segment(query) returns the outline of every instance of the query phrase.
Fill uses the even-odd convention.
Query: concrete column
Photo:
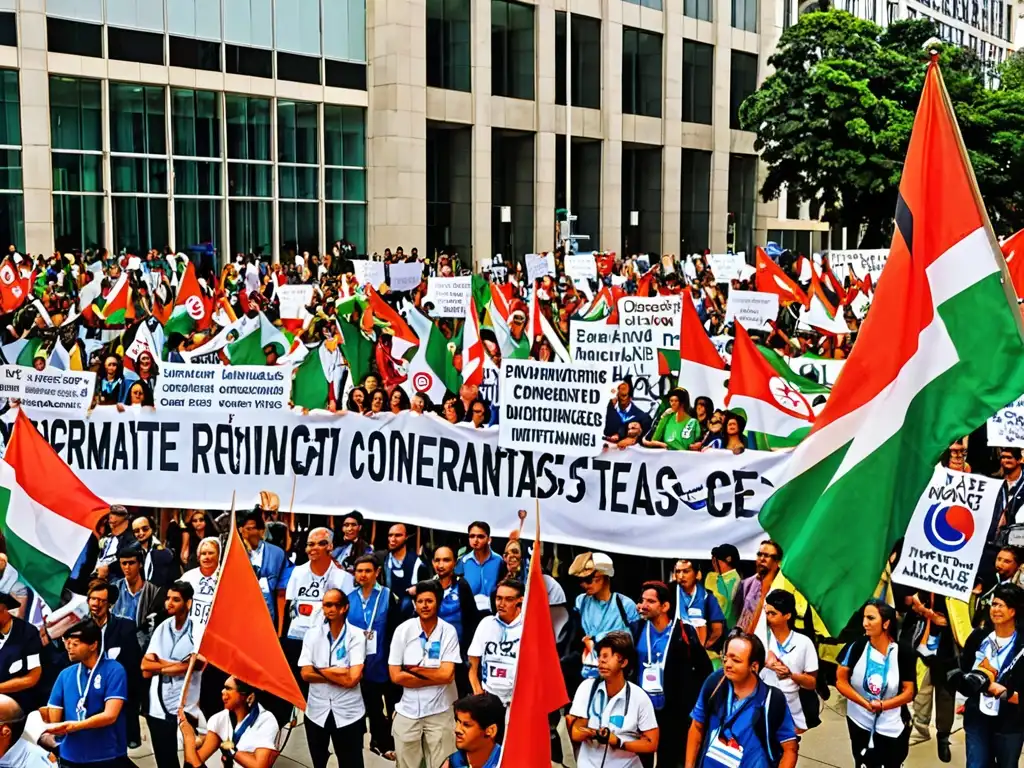
[[[492,255],[492,162],[491,157],[492,135],[491,106],[491,3],[478,1],[472,3],[471,16],[471,51],[473,110],[472,145],[472,235],[474,264],[479,266],[490,262]]]
[[[682,67],[683,45],[683,20],[681,4],[666,4],[664,14],[663,62],[664,104],[663,127],[661,222],[661,249],[663,253],[678,253],[681,239],[681,141],[680,125],[682,118]]]
[[[25,230],[25,242],[18,245],[28,253],[52,253],[54,245],[52,194],[52,175],[49,107],[49,81],[47,65],[46,17],[41,3],[31,9],[24,3],[23,8],[17,15],[19,26],[18,32],[21,58],[19,78]]]
[[[536,74],[535,104],[537,112],[537,132],[535,150],[534,234],[532,252],[554,250],[554,229],[556,162],[556,140],[564,140],[564,136],[556,137],[553,125],[547,125],[548,121],[541,119],[541,113],[554,114],[556,68],[555,39],[555,10],[553,0],[541,0],[535,11],[536,51],[546,53],[535,57]]]
[[[710,206],[710,249],[720,253],[726,251],[728,224],[728,193],[730,136],[729,117],[732,37],[730,0],[716,0],[713,17],[715,22],[714,83],[712,126],[714,137],[711,165]]]
[[[601,244],[604,250],[620,251],[622,244],[622,64],[622,0],[602,0],[602,109],[601,114],[604,143],[602,155],[601,194]]]

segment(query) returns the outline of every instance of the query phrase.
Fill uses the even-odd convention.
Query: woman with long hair
[[[746,419],[742,414],[734,411],[726,411],[724,421],[724,443],[723,447],[727,450],[731,451],[735,454],[739,454],[746,450],[746,437],[745,433]]]
[[[378,388],[373,391],[370,398],[370,407],[368,413],[363,415],[374,414],[378,414],[384,412],[385,405],[387,400],[386,394],[384,390]]]
[[[700,425],[702,434],[706,432],[708,427],[708,423],[715,412],[714,404],[710,397],[704,396],[698,396],[694,401],[694,416]]]
[[[410,399],[408,395],[400,386],[396,386],[392,391],[388,399],[390,412],[396,415],[404,411],[409,410],[410,406]]]
[[[704,450],[724,447],[724,432],[725,412],[720,409],[716,409],[710,416],[707,423],[706,432],[701,441],[690,446],[690,450]]]
[[[197,742],[196,732],[183,713],[179,714],[179,727],[181,731],[186,765],[195,768],[206,765],[207,760],[220,749],[225,765],[233,764],[245,768],[270,768],[277,755],[278,724],[273,714],[259,705],[257,701],[257,690],[232,675],[224,682],[221,694],[224,709],[211,717],[208,722],[208,730],[204,738]]]
[[[208,537],[217,537],[220,533],[214,521],[206,510],[189,510],[186,514],[180,554],[180,558],[185,570],[189,570],[198,567],[198,543]]]
[[[120,403],[116,404],[118,411],[123,412],[126,405],[140,407],[142,406],[155,407],[152,390],[141,380],[136,379],[128,387],[125,405]]]
[[[368,410],[369,404],[369,396],[366,390],[362,386],[357,386],[350,391],[347,398],[345,407],[347,411],[355,413],[362,414]]]
[[[909,754],[910,722],[908,706],[916,694],[916,655],[912,648],[900,646],[896,643],[897,621],[895,610],[882,600],[872,599],[865,604],[861,611],[864,636],[847,645],[840,654],[836,688],[847,700],[847,721],[855,765],[865,768],[900,768]]]
[[[122,402],[126,393],[126,384],[122,359],[118,354],[110,353],[103,357],[102,367],[96,378],[95,405],[115,405]]]
[[[465,409],[459,397],[455,395],[451,395],[444,399],[442,409],[442,415],[445,420],[453,424],[457,424],[463,421],[465,416]]]
[[[675,388],[668,393],[668,408],[659,420],[652,439],[644,442],[644,446],[674,450],[688,450],[692,445],[700,440],[701,432],[700,424],[691,412],[689,392],[682,388]]]

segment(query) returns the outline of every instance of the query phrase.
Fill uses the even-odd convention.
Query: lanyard
[[[1004,663],[1016,640],[1017,635],[1016,631],[1001,648],[995,641],[994,635],[989,641],[989,647],[993,650],[994,654],[993,661],[998,671],[1001,670]]]
[[[742,713],[753,701],[757,693],[757,689],[739,702],[734,701],[734,697],[732,685],[730,683],[727,687],[726,718],[719,727],[719,732],[725,737],[727,741],[732,739],[732,733],[731,729]],[[757,683],[759,688],[760,682]]]
[[[81,682],[81,671],[83,666],[80,662],[78,670],[76,670],[76,685],[78,690],[79,698],[76,707],[76,716],[79,721],[85,720],[87,716],[87,710],[86,699],[95,673],[100,665],[102,658],[98,657],[96,663],[89,672],[84,689],[84,691]]]
[[[376,597],[373,610],[367,623],[367,629],[373,631],[374,623],[383,589],[375,585],[374,590]],[[361,592],[360,593],[360,598],[364,619],[366,616],[366,608],[368,604],[369,600],[363,600]]]
[[[659,666],[664,667],[667,660],[668,651],[671,644],[670,637],[666,638],[666,642],[664,652],[659,662],[654,662],[655,651],[652,644],[651,637],[651,622],[648,620],[645,630],[645,639],[647,647],[648,662],[647,666]]]
[[[682,610],[682,603],[685,593],[680,585],[677,584],[677,602],[679,606],[681,617],[685,619],[689,615],[689,611],[693,606],[699,594],[699,585],[695,585],[694,588],[693,594],[689,596],[689,601],[687,604],[685,614]]]
[[[876,698],[871,692],[868,687],[868,668],[870,665],[870,654],[872,647],[869,642],[868,646],[865,651],[865,665],[864,680],[862,684],[862,688],[869,697],[873,697],[881,700],[885,698],[892,652],[896,647],[895,643],[891,642],[887,649],[883,666],[882,675],[882,679],[879,692]]]
[[[173,626],[173,619],[169,621],[172,622],[168,627],[172,640],[172,644],[169,653],[169,660],[174,661],[178,661],[174,657],[175,649],[179,641],[187,635],[191,638],[191,620],[190,618],[186,620],[185,624],[180,632],[176,634]]]
[[[331,640],[330,627],[329,623],[326,625],[325,630],[329,644],[329,651],[328,666],[330,666],[331,662],[334,658],[335,651],[345,640],[347,633],[348,626],[347,621],[341,633],[338,638],[338,639],[332,642]]]
[[[240,741],[247,730],[256,720],[260,713],[259,706],[257,702],[246,716],[233,731],[233,741],[237,749]]]
[[[785,645],[779,642],[779,640],[772,633],[772,637],[778,650],[780,655],[784,656],[794,649],[794,632],[791,630]]]
[[[596,718],[600,727],[603,724],[605,711],[612,700],[608,698],[606,682],[599,680],[595,680],[592,689],[587,709],[587,716],[588,720]],[[631,694],[630,684],[627,680],[624,685],[625,695],[623,718],[628,714]],[[600,702],[599,706],[596,702]]]
[[[1014,487],[1013,493],[1009,494],[1008,485],[1005,481],[1001,489],[1001,496],[1003,503],[1003,512],[1005,513],[1017,499],[1024,485],[1021,478],[1018,478],[1018,480]]]

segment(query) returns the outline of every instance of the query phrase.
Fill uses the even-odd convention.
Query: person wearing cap
[[[132,765],[127,756],[126,716],[124,706],[128,693],[127,677],[124,668],[117,662],[104,657],[101,651],[102,631],[91,618],[73,626],[64,636],[64,643],[72,665],[61,671],[50,695],[48,703],[40,712],[48,726],[45,731],[63,739],[60,743],[61,766],[69,768],[86,765],[108,768],[121,768]]]
[[[0,635],[3,639],[0,648],[0,693],[14,699],[23,709],[30,710],[35,709],[42,703],[41,699],[45,692],[39,684],[42,676],[41,658],[42,646],[39,631],[29,623],[13,615],[12,611],[19,609],[19,601],[10,594],[0,592]]]
[[[611,579],[614,575],[614,564],[607,554],[599,552],[584,552],[575,558],[569,569],[569,575],[579,578],[582,593],[576,597],[575,606],[583,633],[582,644],[582,676],[586,679],[594,679],[598,676],[597,657],[594,650],[595,644],[610,632],[619,630],[629,633],[638,625],[641,619],[635,602],[626,596],[612,591]]]
[[[146,581],[154,584],[159,588],[166,588],[181,575],[181,570],[178,564],[178,560],[172,552],[164,547],[155,536],[152,522],[149,517],[143,515],[135,518],[131,525],[133,534],[144,554],[143,571]]]
[[[712,548],[711,553],[711,559],[712,571],[705,576],[705,588],[714,594],[718,601],[724,615],[727,628],[735,626],[739,618],[741,606],[737,599],[737,594],[742,577],[737,569],[740,561],[739,552],[734,545],[726,543]]]
[[[350,573],[354,573],[355,561],[362,556],[373,553],[373,548],[362,535],[364,523],[364,517],[359,511],[354,510],[344,515],[342,522],[342,539],[340,544],[333,549],[332,558],[343,568]]]
[[[266,525],[262,511],[257,507],[244,515],[237,522],[240,536],[249,552],[249,559],[258,580],[260,588],[274,625],[278,627],[280,632],[281,622],[278,617],[283,613],[286,587],[292,570],[292,566],[283,550],[278,546],[264,539]]]
[[[120,663],[126,671],[128,687],[128,696],[126,705],[128,742],[133,748],[142,743],[138,715],[143,692],[143,687],[140,667],[142,655],[138,642],[135,623],[131,620],[111,615],[110,608],[117,602],[119,595],[118,588],[111,584],[98,580],[89,585],[87,599],[91,618],[101,632],[101,657]]]
[[[135,541],[134,535],[131,529],[128,510],[123,505],[115,504],[110,506],[108,516],[109,534],[101,539],[99,543],[99,554],[95,574],[96,578],[114,580],[122,577],[117,559],[117,553],[122,549]]]
[[[9,696],[0,695],[0,768],[52,768],[48,753],[40,747],[22,738],[27,720],[26,711],[16,700]]]

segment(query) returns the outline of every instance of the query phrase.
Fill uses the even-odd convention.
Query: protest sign
[[[745,262],[745,253],[741,252],[740,253],[712,254],[708,254],[704,257],[715,278],[718,283],[728,282],[735,278],[739,277],[740,271]]]
[[[390,274],[390,280],[389,285],[392,290],[397,291],[410,291],[415,289],[419,285],[422,280],[423,270],[423,264],[419,262],[405,262],[388,265],[388,270]]]
[[[500,370],[492,361],[490,355],[484,355],[483,380],[479,386],[479,395],[486,402],[493,406],[500,406]]]
[[[386,282],[385,271],[385,266],[383,262],[360,259],[352,260],[353,272],[357,280],[358,285],[363,286],[368,284],[376,290],[382,284]]]
[[[537,254],[531,253],[526,255],[527,276],[531,283],[545,276],[555,274],[553,255],[549,254]]]
[[[460,277],[430,277],[428,281],[428,290],[425,301],[434,303],[433,317],[454,317],[465,318],[472,293],[471,275]]]
[[[305,319],[310,316],[306,308],[312,301],[313,291],[313,285],[297,285],[288,284],[277,287],[276,292],[279,302],[281,318],[294,319]]]
[[[160,367],[154,388],[154,402],[157,408],[195,409],[205,408],[217,411],[237,412],[243,410],[282,411],[288,408],[291,391],[291,366],[229,366],[214,364],[184,364],[163,362]]]
[[[627,296],[619,298],[617,306],[621,331],[652,330],[651,344],[654,354],[648,357],[642,370],[644,374],[657,377],[658,373],[658,366],[656,350],[661,347],[679,348],[682,307],[682,296],[642,297]],[[629,354],[635,358],[641,356],[638,348]],[[636,341],[634,347],[648,342]]]
[[[720,356],[727,365],[731,364],[731,355],[734,338],[725,334],[709,337],[712,343],[715,347]]]
[[[574,279],[597,279],[597,270],[596,261],[592,252],[585,253],[569,254],[565,256],[564,266],[566,275]]]
[[[845,364],[845,360],[818,358],[805,355],[793,358],[785,358],[790,368],[800,376],[811,379],[819,383],[830,387],[834,386],[840,372]]]
[[[613,395],[614,384],[608,366],[560,365],[529,360],[504,360],[501,371],[501,407],[499,446],[519,450],[556,450],[566,456],[594,456],[601,453],[607,404]]]
[[[591,321],[571,320],[569,346],[575,363],[600,365],[610,369],[612,382],[620,381],[627,376],[649,376],[652,368],[656,376],[658,370],[658,359],[655,341],[655,331],[651,328],[628,329],[621,325],[610,324],[605,321]]]
[[[19,400],[26,411],[45,410],[58,411],[66,413],[84,413],[90,408],[95,389],[96,374],[92,372],[73,371],[47,367],[40,371],[34,368],[12,365],[2,365],[0,380],[0,397]]]
[[[906,533],[901,556],[893,572],[893,580],[897,583],[966,601],[970,599],[992,514],[1001,485],[1001,480],[937,467],[927,488],[918,503]]]
[[[746,330],[771,330],[770,321],[774,322],[778,316],[779,298],[777,294],[752,291],[730,290],[728,297],[724,321],[728,323],[732,321],[739,322]]]
[[[873,281],[877,281],[888,258],[889,249],[869,249],[867,250],[837,250],[827,252],[829,262],[835,275],[842,281],[846,276],[847,266],[852,266],[854,273],[858,278],[863,279],[870,274]]]
[[[987,422],[988,438],[988,445],[995,447],[1013,447],[1024,448],[1024,395],[996,412]]]

